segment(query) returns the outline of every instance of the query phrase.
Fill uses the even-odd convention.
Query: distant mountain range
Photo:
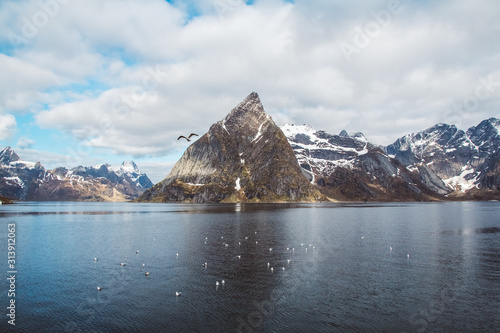
[[[473,199],[488,198],[498,193],[500,182],[500,119],[491,118],[481,122],[479,125],[471,127],[467,131],[459,130],[454,125],[438,124],[423,131],[405,136],[385,148],[388,155],[397,159],[411,171],[427,175],[426,178],[440,180],[439,187],[451,197],[463,197]]]
[[[69,170],[64,167],[60,167],[53,170],[46,170],[40,163],[24,162],[11,147],[7,147],[0,152],[0,195],[11,199],[37,201],[122,201],[133,200],[153,185],[147,175],[140,172],[135,162],[124,162],[115,170],[108,164],[104,164],[93,167],[87,167],[79,166]]]
[[[361,132],[349,134],[345,130],[337,135],[315,130],[309,126],[284,125],[280,129],[266,113],[257,94],[252,93],[222,120],[212,125],[208,132],[190,146],[165,179],[148,190],[139,197],[138,201],[173,202],[278,202],[301,201],[400,201],[445,200],[477,200],[500,199],[500,152],[499,119],[491,118],[464,132],[454,126],[439,124],[423,131],[405,136],[386,147],[371,144]]]
[[[455,200],[500,200],[500,119],[490,118],[464,132],[453,125],[439,124],[422,131],[404,136],[387,146],[379,146],[372,143],[361,133],[349,133],[342,131],[337,135],[315,130],[307,125],[285,125],[279,128],[265,111],[257,93],[251,93],[223,119],[213,124],[205,134],[189,146],[164,180],[154,185],[145,174],[141,173],[133,162],[124,163],[116,170],[105,164],[93,167],[59,168],[46,171],[40,163],[23,162],[9,146],[0,152],[0,196],[14,199],[29,200],[121,201],[136,199],[141,202],[306,202],[341,201],[422,201]]]

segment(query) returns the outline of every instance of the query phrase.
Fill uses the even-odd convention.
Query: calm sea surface
[[[27,202],[0,206],[0,267],[2,271],[0,332],[29,332],[500,332],[500,202],[369,204],[258,204],[198,205],[168,204]],[[7,258],[8,224],[15,223],[16,255],[15,306],[15,328],[8,324],[9,288]]]

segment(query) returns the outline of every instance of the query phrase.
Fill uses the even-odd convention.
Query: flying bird
[[[191,133],[188,137],[182,136],[184,135],[179,136],[177,140],[180,140],[182,138],[186,139],[189,142],[192,136],[198,136],[197,134],[193,133]]]

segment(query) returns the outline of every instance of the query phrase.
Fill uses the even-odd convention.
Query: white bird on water
[[[206,267],[204,268],[208,267],[207,263],[206,261],[203,265],[203,267]]]
[[[99,291],[103,290],[102,289],[102,287],[98,286],[97,289]]]
[[[219,282],[217,280],[216,282],[216,286],[219,286]]]
[[[176,291],[175,293],[176,297],[177,297],[181,296],[181,292]]]
[[[273,267],[270,268],[271,272],[275,271],[274,270]]]
[[[410,256],[411,255],[407,254],[407,258],[410,258]]]
[[[222,285],[225,285],[225,280],[223,280],[221,281]]]
[[[98,260],[97,256],[95,259],[94,257],[94,261],[98,261]]]
[[[394,250],[393,249],[391,245],[390,247],[390,251]]]
[[[126,266],[126,263],[120,263],[121,266]]]
[[[146,271],[145,276],[149,276],[150,274],[151,273],[147,272]]]

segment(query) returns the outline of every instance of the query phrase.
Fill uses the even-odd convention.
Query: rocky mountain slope
[[[440,198],[440,194],[448,192],[446,186],[437,180],[436,191],[430,188],[424,184],[422,175],[411,172],[404,166],[396,160],[389,157],[383,150],[369,142],[361,132],[350,134],[343,130],[339,135],[333,135],[323,131],[315,131],[312,127],[305,125],[300,126],[290,125],[285,125],[281,127],[292,147],[302,170],[312,184],[317,185],[321,192],[330,198],[338,200],[388,201],[427,200],[435,200]]]
[[[93,167],[84,167],[80,166],[69,170],[63,167],[52,170],[46,170],[39,162],[35,163],[22,161],[19,156],[8,146],[0,152],[0,195],[13,199],[21,200],[50,201],[54,200],[63,201],[122,201],[133,200],[153,185],[147,175],[140,172],[134,162],[125,162],[115,170],[109,164],[104,164]]]
[[[209,131],[188,147],[184,154],[164,180],[145,192],[138,200],[143,201],[168,202],[262,202],[316,201],[325,199],[310,183],[302,173],[291,147],[282,131],[265,112],[257,93],[252,93],[223,119],[210,127]]]
[[[397,159],[410,170],[420,173],[427,172],[435,177],[439,177],[449,188],[450,198],[456,198],[485,199],[499,197],[498,191],[500,184],[500,119],[490,118],[465,131],[457,129],[455,125],[439,124],[422,131],[404,136],[385,148],[387,154]]]

